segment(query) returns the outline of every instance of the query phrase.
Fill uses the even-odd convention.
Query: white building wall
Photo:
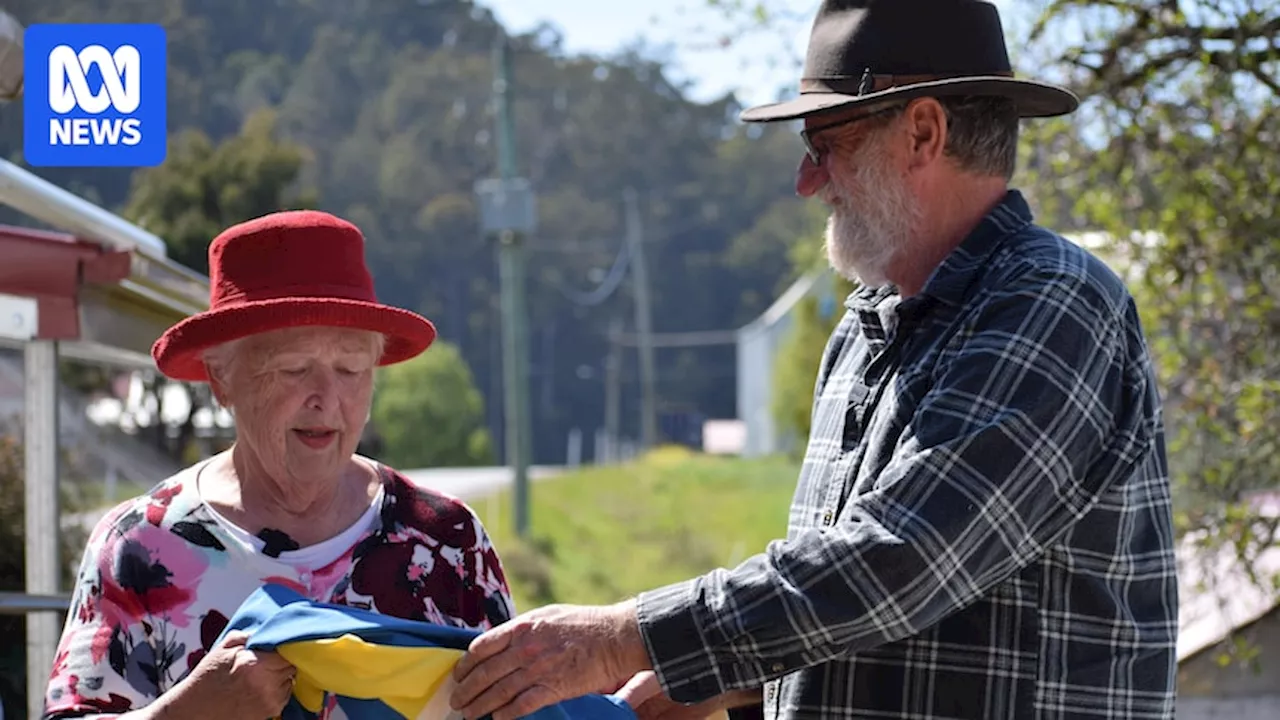
[[[803,276],[790,286],[761,316],[738,331],[737,352],[737,416],[746,426],[746,440],[742,455],[749,457],[757,457],[787,451],[795,440],[778,431],[771,410],[773,374],[777,353],[787,338],[792,326],[795,306],[804,298],[814,294],[831,294],[834,286],[830,271],[818,271]]]

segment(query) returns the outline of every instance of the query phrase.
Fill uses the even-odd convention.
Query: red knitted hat
[[[364,237],[353,224],[322,211],[283,211],[234,225],[218,235],[209,246],[210,309],[174,324],[153,344],[152,355],[160,371],[170,378],[185,381],[208,381],[202,352],[224,342],[272,330],[303,326],[322,326],[363,329],[383,334],[387,340],[380,366],[405,361],[425,351],[437,336],[433,324],[419,314],[379,303],[364,258]]]

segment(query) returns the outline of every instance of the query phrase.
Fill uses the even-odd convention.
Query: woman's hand
[[[723,717],[727,709],[759,702],[759,691],[740,691],[727,693],[696,704],[683,704],[672,701],[664,694],[653,671],[645,671],[636,675],[614,694],[630,705],[640,720],[702,720],[715,717]]]
[[[290,698],[296,671],[293,666],[276,653],[249,650],[244,648],[249,636],[242,632],[232,632],[200,661],[190,674],[154,703],[152,717],[158,720],[194,720],[231,718],[262,719],[278,717]]]

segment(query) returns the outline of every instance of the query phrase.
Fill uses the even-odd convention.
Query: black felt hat
[[[1048,84],[1014,77],[997,8],[985,0],[825,0],[814,19],[798,98],[750,108],[740,113],[742,121],[765,122],[789,120],[860,105],[927,96],[1003,96],[1015,101],[1020,117],[1049,117],[1069,114],[1077,108],[1080,100],[1067,89]]]

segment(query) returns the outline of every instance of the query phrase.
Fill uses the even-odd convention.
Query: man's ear
[[[909,156],[909,169],[915,170],[932,165],[943,158],[946,145],[948,130],[947,113],[939,101],[933,98],[921,98],[911,102],[903,113],[910,139]]]

